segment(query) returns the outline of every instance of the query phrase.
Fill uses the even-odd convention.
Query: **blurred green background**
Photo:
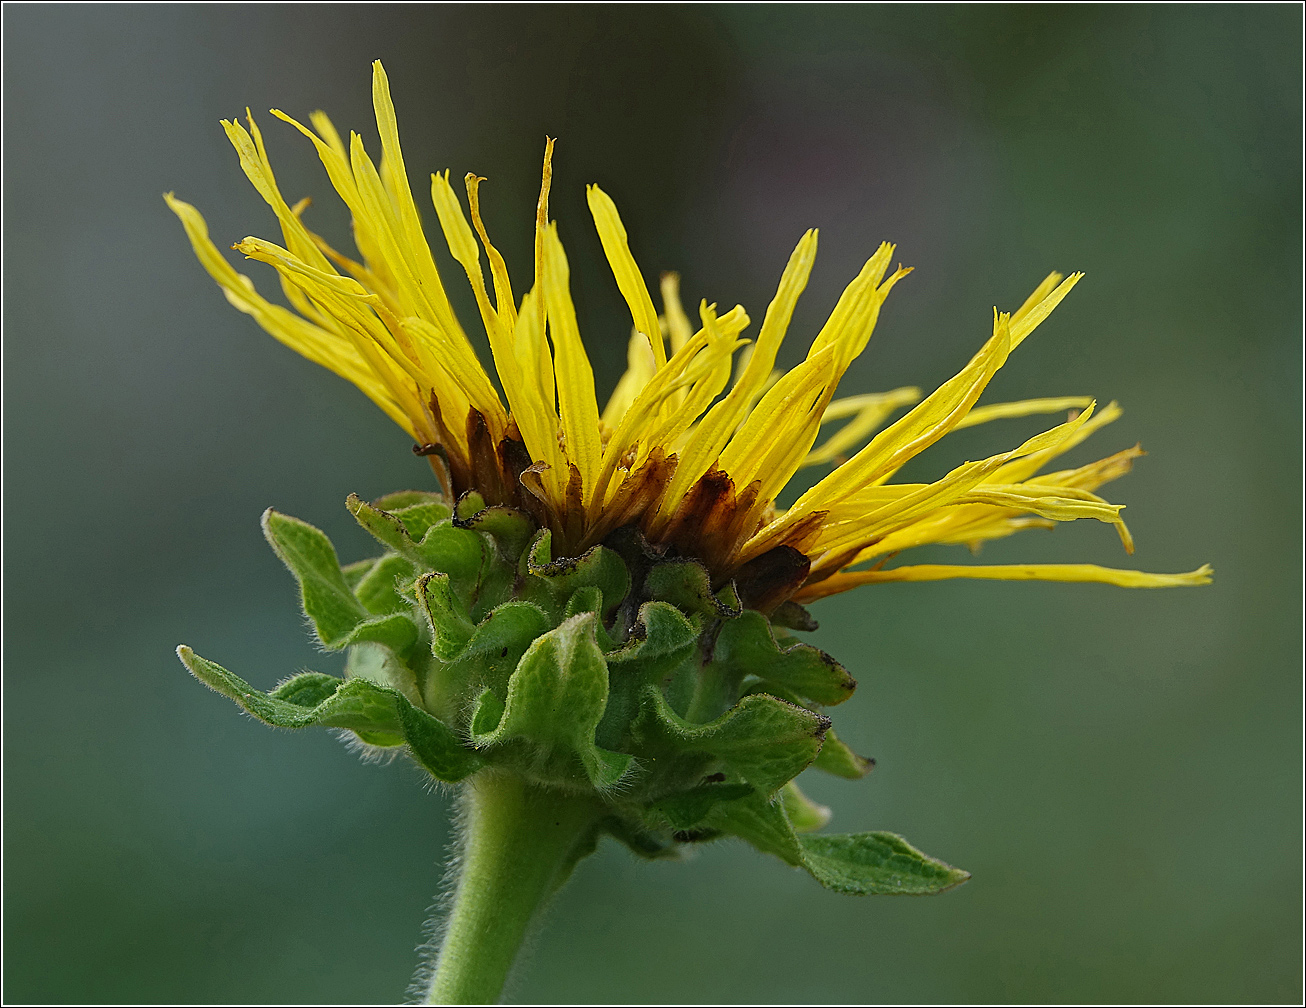
[[[338,669],[305,639],[291,580],[262,541],[256,520],[269,504],[324,527],[352,560],[370,548],[342,501],[432,482],[403,435],[353,389],[281,347],[227,305],[193,259],[160,194],[171,189],[206,212],[218,244],[276,232],[217,124],[244,109],[324,110],[371,138],[368,60],[383,58],[393,85],[411,173],[479,171],[490,230],[524,276],[543,136],[559,136],[554,197],[601,391],[613,385],[629,325],[583,207],[583,182],[599,181],[620,204],[645,273],[681,269],[686,294],[761,312],[801,230],[821,226],[822,252],[788,348],[792,364],[840,290],[882,238],[918,270],[893,292],[871,346],[846,379],[847,392],[939,383],[986,338],[993,304],[1013,309],[1050,269],[1086,269],[1088,279],[1009,363],[986,400],[1083,393],[1122,400],[1127,415],[1071,459],[1081,463],[1141,440],[1151,455],[1110,493],[1125,504],[1140,551],[1125,558],[1110,528],[1089,522],[992,544],[987,561],[1087,561],[1167,572],[1215,563],[1213,588],[1136,593],[1102,586],[961,582],[878,586],[818,604],[816,642],[847,662],[863,686],[837,716],[841,734],[880,765],[864,783],[812,779],[808,791],[835,808],[834,829],[891,828],[975,877],[942,898],[846,898],[742,846],[714,845],[686,863],[642,863],[606,844],[556,902],[508,996],[521,1002],[1296,1002],[1300,999],[1299,567],[1301,11],[1300,6],[450,5],[30,5],[5,8],[6,181],[6,1000],[18,1002],[392,1002],[403,996],[447,841],[448,802],[406,765],[363,765],[326,732],[293,736],[258,725],[186,676],[171,651],[182,640],[266,688],[298,668]],[[262,114],[278,176],[290,198],[312,194],[317,227],[343,241],[347,223],[306,143]],[[1036,418],[963,431],[912,465],[911,478],[1010,447],[1038,428]]]

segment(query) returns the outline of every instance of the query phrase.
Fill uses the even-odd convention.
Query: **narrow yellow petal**
[[[660,281],[660,290],[663,306],[663,314],[666,321],[671,350],[673,355],[681,349],[692,336],[694,330],[683,308],[680,296],[679,275],[673,272],[662,273]]]
[[[510,333],[516,328],[516,305],[505,260],[490,240],[480,213],[479,196],[479,183],[487,180],[469,172],[465,177],[470,212],[474,226],[489,259],[495,290],[496,310],[501,317],[506,331]]]
[[[953,429],[961,429],[1000,419],[1021,417],[1083,408],[1092,402],[1092,397],[1061,397],[1025,400],[974,407]]]
[[[904,387],[884,393],[865,394],[832,401],[821,417],[821,424],[848,417],[855,417],[817,448],[813,449],[803,460],[803,466],[812,466],[835,461],[878,429],[891,412],[902,406],[913,405],[921,399],[921,389],[914,387]]]
[[[605,253],[619,288],[630,310],[634,326],[649,339],[657,368],[663,367],[667,359],[657,314],[642,275],[629,249],[626,231],[613,201],[595,184],[587,187],[587,200]]]
[[[1012,451],[993,456],[980,462],[968,462],[954,469],[943,478],[906,497],[876,509],[865,510],[859,498],[848,501],[844,507],[832,511],[831,518],[849,515],[839,525],[823,529],[814,549],[839,554],[880,538],[944,507],[955,503],[1010,460],[1039,451],[1067,440],[1088,421],[1092,412],[1091,406],[1078,417],[1030,439]],[[755,555],[756,547],[745,547],[749,555]]]
[[[721,455],[723,465],[735,480],[737,488],[742,488],[752,477],[729,469],[733,459],[725,459],[721,453],[751,409],[762,420],[767,417],[778,418],[771,406],[754,409],[770,373],[799,297],[807,284],[814,261],[817,245],[817,231],[809,230],[804,235],[791,255],[774,298],[768,307],[757,342],[739,379],[726,397],[709,411],[697,427],[683,451],[665,500],[671,508]],[[759,442],[766,434],[760,423],[753,440]],[[748,449],[742,443],[738,451],[742,457]]]
[[[603,425],[609,430],[615,430],[631,405],[655,374],[655,366],[651,346],[641,333],[633,331],[628,344],[627,357],[627,368],[619,380],[603,411],[601,418]]]
[[[328,369],[357,386],[413,437],[419,437],[412,420],[407,416],[385,384],[368,365],[347,337],[322,328],[259,296],[249,278],[235,270],[211,241],[202,215],[191,205],[165,193],[165,200],[181,221],[197,257],[208,273],[219,285],[231,305],[256,320],[262,328],[279,341],[314,362]]]
[[[1032,306],[1027,302],[1016,315],[1012,317],[1010,329],[1013,350],[1046,319],[1084,275],[1082,272],[1076,272],[1060,282],[1045,296]],[[1058,275],[1054,273],[1048,277],[1035,293],[1039,293]]]
[[[1018,321],[1024,318],[1052,292],[1061,282],[1065,278],[1058,272],[1054,271],[1049,274],[1012,315],[1013,321]]]
[[[1212,581],[1213,568],[1208,564],[1190,572],[1177,574],[1158,574],[1139,571],[1113,569],[1091,564],[1030,564],[1026,565],[926,565],[906,566],[887,570],[851,572],[836,575],[803,589],[797,597],[802,601],[810,601],[866,584],[899,581],[931,581],[957,578],[1101,583],[1130,588],[1157,588],[1207,585]]]
[[[547,305],[548,323],[554,346],[558,402],[566,456],[580,473],[582,492],[587,495],[593,490],[599,471],[602,447],[592,369],[579,333],[575,312],[569,289],[569,266],[555,226],[551,224],[545,233],[543,264],[543,292]]]

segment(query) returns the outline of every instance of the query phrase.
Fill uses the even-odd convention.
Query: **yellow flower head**
[[[1114,402],[1098,412],[1090,398],[1070,397],[976,406],[982,391],[1013,350],[1041,324],[1083,275],[1052,274],[1012,313],[994,311],[992,336],[957,375],[921,401],[917,388],[834,399],[839,379],[868,343],[884,299],[909,269],[890,270],[895,246],[882,244],[842,294],[801,364],[784,374],[774,371],[777,354],[813,265],[818,235],[810,230],[797,243],[753,342],[742,337],[751,320],[740,305],[723,314],[700,302],[697,329],[682,307],[674,274],[662,277],[660,314],[632,255],[616,206],[598,186],[588,187],[588,203],[609,264],[632,317],[628,369],[601,411],[570,294],[568,260],[548,212],[552,141],[548,141],[535,224],[534,282],[520,300],[479,214],[477,175],[465,179],[470,222],[445,173],[431,175],[431,198],[449,251],[470,280],[507,404],[478,359],[449,301],[408,181],[386,76],[379,62],[373,65],[373,97],[381,144],[379,168],[352,132],[347,146],[324,113],[310,115],[311,129],[273,109],[311,141],[352,218],[358,261],[333,250],[301,220],[306,200],[292,207],[280,193],[257,125],[222,122],[246,174],[280,221],[283,244],[250,237],[233,248],[276,269],[293,312],[268,301],[216,249],[198,210],[168,194],[199,258],[232,303],[288,346],[354,383],[415,439],[449,495],[476,493],[487,503],[518,507],[552,530],[557,553],[575,555],[623,527],[636,526],[651,546],[700,559],[721,583],[733,578],[749,605],[766,610],[787,598],[805,602],[870,582],[961,577],[1105,582],[1131,588],[1208,584],[1209,565],[1187,574],[1161,575],[1083,565],[883,566],[903,549],[930,543],[978,544],[1023,529],[1088,517],[1114,525],[1129,553],[1133,545],[1119,511],[1093,491],[1129,470],[1138,447],[1078,468],[1042,473],[1048,464],[1121,414]],[[1071,418],[1011,450],[958,467],[931,484],[890,483],[903,464],[952,430],[997,418],[1068,411]],[[835,462],[839,465],[781,513],[775,500],[800,467]],[[823,425],[837,421],[845,425],[818,445]],[[904,405],[911,410],[882,430],[883,421]],[[489,263],[490,287],[482,271],[481,249]]]

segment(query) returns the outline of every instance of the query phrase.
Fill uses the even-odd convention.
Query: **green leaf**
[[[878,831],[852,834],[803,836],[800,840],[806,868],[827,888],[855,894],[931,894],[945,891],[969,880],[969,873],[927,856],[896,834]]]
[[[761,851],[773,854],[788,863],[805,869],[827,888],[851,894],[930,894],[945,891],[968,880],[970,874],[927,856],[893,833],[871,832],[853,834],[797,836],[782,802],[768,802],[755,795],[715,806],[707,817],[708,824],[746,840]]]
[[[315,673],[296,676],[268,695],[223,668],[197,655],[183,645],[176,652],[187,669],[209,687],[232,700],[256,718],[276,727],[293,728],[322,726],[351,729],[365,739],[401,735],[415,760],[437,778],[449,782],[460,780],[484,764],[479,757],[461,745],[456,735],[444,724],[425,711],[413,706],[401,693],[362,678],[341,680]]]
[[[409,611],[411,602],[398,593],[397,582],[410,580],[414,574],[413,564],[403,557],[391,552],[371,562],[371,567],[354,583],[354,594],[369,612],[378,615]]]
[[[574,778],[579,770],[598,790],[612,788],[628,769],[633,757],[603,749],[595,744],[595,732],[606,706],[608,691],[608,668],[594,636],[595,613],[585,612],[570,618],[532,643],[509,680],[506,700],[500,717],[492,719],[497,700],[483,696],[473,718],[473,738],[478,747],[499,745],[516,740],[525,741],[532,771],[545,777]]]
[[[315,707],[333,694],[341,682],[339,678],[325,674],[312,672],[302,672],[290,678],[275,688],[269,695],[273,699],[282,700],[303,707]]]
[[[378,562],[378,558],[367,558],[362,560],[341,566],[341,572],[351,590],[356,589],[357,585],[369,574]]]
[[[782,648],[778,645],[767,618],[754,610],[746,610],[737,618],[723,623],[715,644],[712,660],[739,674],[751,674],[821,704],[830,705],[841,703],[851,695],[857,684],[839,663],[819,649],[799,643]]]
[[[875,766],[875,760],[855,754],[832,730],[827,732],[821,751],[813,762],[813,766],[823,771],[842,778],[857,780],[867,775]]]
[[[646,686],[644,711],[636,730],[655,746],[659,740],[683,751],[701,751],[716,757],[765,796],[769,795],[804,769],[816,757],[829,724],[828,718],[767,694],[754,694],[745,697],[719,718],[706,724],[695,724],[677,716],[656,686]]]
[[[299,583],[304,612],[313,623],[319,640],[325,647],[334,650],[344,646],[350,631],[369,615],[352,592],[341,569],[335,549],[324,533],[308,523],[279,513],[270,508],[263,515],[262,526],[268,542]]]

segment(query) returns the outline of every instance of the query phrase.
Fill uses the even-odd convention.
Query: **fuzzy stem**
[[[459,880],[427,1000],[431,1004],[495,1004],[534,914],[568,877],[576,862],[593,849],[593,828],[602,808],[592,799],[541,788],[508,774],[482,772],[468,782],[466,789]]]

